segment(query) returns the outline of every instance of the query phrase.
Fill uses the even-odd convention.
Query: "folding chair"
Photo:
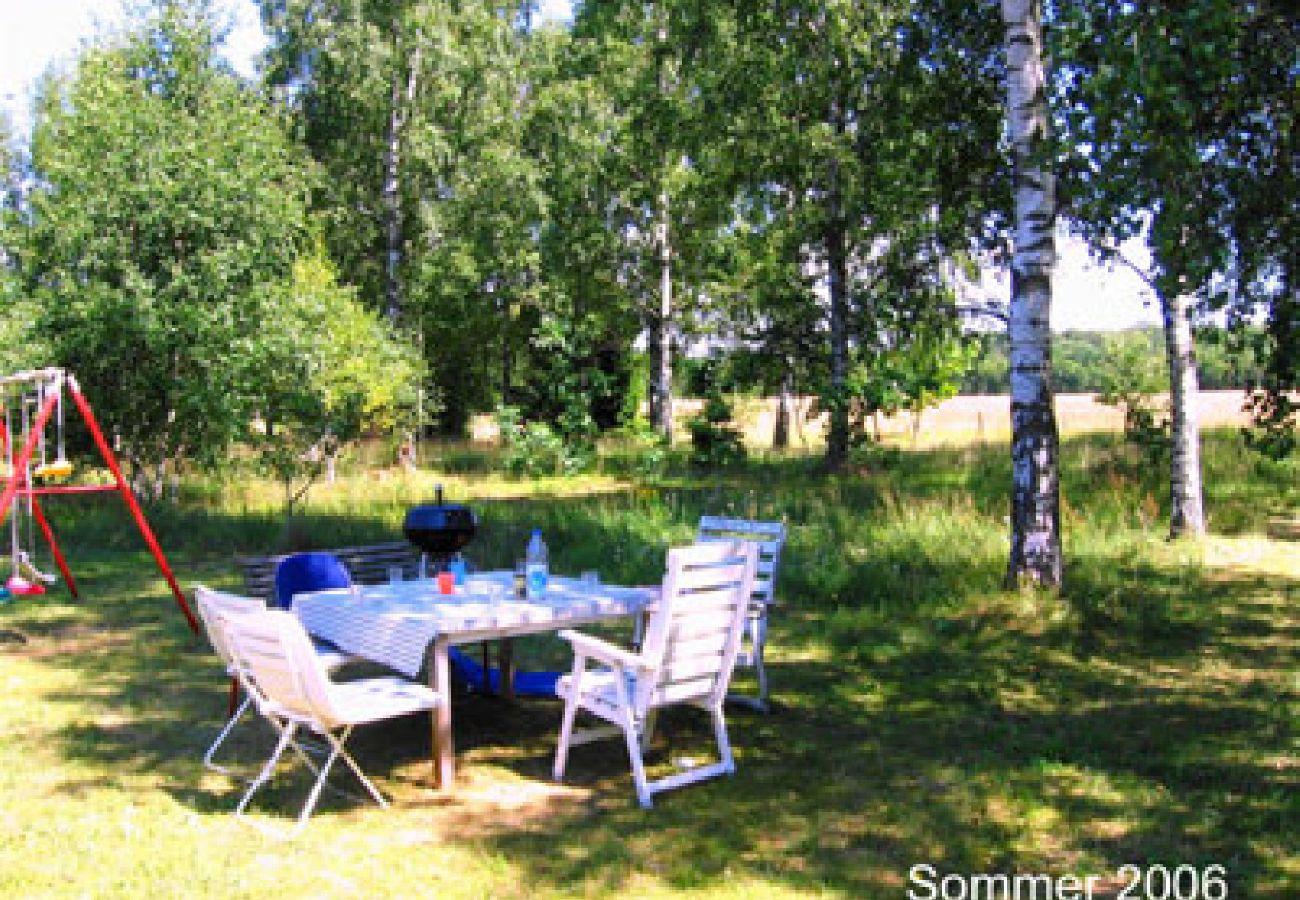
[[[299,620],[288,611],[270,609],[250,614],[217,614],[226,631],[236,668],[246,679],[257,708],[281,733],[275,749],[237,805],[235,816],[262,828],[243,814],[253,796],[271,777],[284,751],[291,746],[317,776],[293,830],[286,837],[299,835],[314,808],[335,760],[342,759],[382,809],[389,805],[344,747],[354,727],[432,709],[444,701],[441,695],[425,686],[392,675],[339,683],[331,682]],[[304,728],[322,737],[329,744],[330,754],[319,769],[311,762],[296,739],[298,731]]]
[[[563,778],[570,745],[623,733],[639,801],[644,808],[652,807],[652,794],[734,771],[735,767],[722,710],[745,625],[757,567],[758,546],[747,542],[698,544],[669,551],[661,598],[651,610],[641,651],[629,652],[600,639],[571,630],[560,631],[560,636],[571,643],[575,655],[572,671],[557,682],[557,693],[566,701],[553,770],[556,781]],[[642,755],[652,736],[656,710],[671,704],[693,704],[711,713],[720,761],[682,771],[654,781],[647,781]],[[618,727],[605,726],[574,733],[574,722],[579,708]],[[601,666],[588,669],[589,658]]]
[[[206,768],[225,775],[232,775],[231,769],[213,762],[217,751],[249,710],[253,701],[247,690],[243,690],[245,700],[235,709],[235,700],[241,689],[241,684],[221,619],[218,614],[235,615],[263,611],[268,609],[262,600],[214,590],[198,584],[194,591],[195,603],[211,644],[231,679],[231,706],[227,720],[203,757],[203,763]],[[316,649],[323,666],[331,671],[348,662],[351,658],[332,648]]]
[[[759,552],[756,578],[745,633],[749,647],[742,646],[736,665],[754,668],[758,691],[757,697],[738,694],[729,695],[728,700],[746,705],[761,712],[769,711],[769,688],[764,656],[768,630],[768,612],[772,605],[782,549],[786,538],[786,526],[782,523],[709,516],[702,516],[699,522],[696,542],[747,540],[758,544]]]

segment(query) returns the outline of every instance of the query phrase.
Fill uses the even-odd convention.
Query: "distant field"
[[[967,395],[948,400],[922,413],[915,437],[918,446],[964,445],[972,443],[1008,440],[1010,435],[1009,400],[1008,395]],[[1056,398],[1058,426],[1062,434],[1122,430],[1123,413],[1117,408],[1098,403],[1093,394],[1059,394]],[[1245,424],[1248,416],[1242,411],[1243,395],[1241,391],[1205,391],[1198,396],[1198,410],[1202,427],[1225,427]],[[750,446],[756,448],[769,447],[775,420],[776,400],[772,398],[737,401],[736,412]],[[790,437],[794,447],[820,445],[823,439],[825,416],[808,416],[813,405],[811,398],[799,398]],[[879,419],[880,436],[887,442],[911,444],[916,423],[910,412]],[[679,422],[696,414],[701,406],[699,401],[683,400],[676,407]]]
[[[1008,395],[965,395],[944,402],[923,412],[915,436],[916,447],[959,446],[974,443],[1008,441],[1010,434]],[[1085,432],[1120,431],[1124,420],[1120,409],[1096,402],[1094,394],[1057,394],[1056,403],[1059,429],[1063,435]],[[777,409],[777,398],[737,398],[734,402],[735,416],[751,449],[770,448]],[[1201,425],[1209,428],[1242,425],[1247,422],[1241,391],[1204,391],[1197,398]],[[794,401],[790,440],[792,449],[818,449],[824,442],[825,416],[813,414],[814,398],[801,396]],[[889,443],[912,445],[916,420],[907,412],[879,419],[880,438]],[[682,398],[673,404],[678,442],[688,442],[687,421],[701,411],[703,400]],[[494,417],[480,414],[472,422],[472,440],[480,442],[495,441],[497,432]]]

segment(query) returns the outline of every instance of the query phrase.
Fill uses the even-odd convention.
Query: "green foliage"
[[[526,418],[549,421],[566,442],[588,452],[592,447],[598,431],[619,425],[629,380],[624,355],[607,347],[601,339],[603,326],[598,317],[565,314],[564,304],[552,297],[552,310],[541,316],[530,341],[530,381],[514,391]]]
[[[1293,455],[1300,445],[1300,405],[1289,392],[1281,391],[1257,390],[1249,395],[1248,403],[1253,415],[1254,425],[1242,431],[1249,448],[1273,460],[1281,460]]]
[[[1074,331],[1053,335],[1053,388],[1060,393],[1104,393],[1130,370],[1139,369],[1146,393],[1166,392],[1169,383],[1164,369],[1165,351],[1164,338],[1160,328],[1143,328],[1116,332]],[[1230,330],[1211,326],[1197,330],[1197,365],[1199,386],[1205,390],[1247,389],[1264,378],[1261,361],[1267,353],[1265,332],[1254,326]],[[1008,382],[1007,343],[1004,333],[976,335],[977,350],[973,362],[961,378],[961,393],[1005,393]]]
[[[200,4],[166,4],[115,45],[87,50],[69,80],[52,83],[39,105],[32,150],[33,184],[20,254],[25,289],[37,304],[36,326],[50,348],[51,360],[73,370],[136,471],[151,464],[157,472],[179,458],[219,459],[242,429],[256,403],[271,357],[262,339],[271,316],[269,286],[286,278],[305,231],[308,173],[281,119],[222,65],[216,55],[215,30]]]
[[[692,448],[692,460],[695,465],[708,469],[731,467],[743,462],[746,456],[742,435],[732,423],[733,410],[731,405],[725,398],[709,378],[702,411],[687,422]]]
[[[24,291],[14,265],[19,253],[22,233],[19,211],[21,174],[19,150],[14,142],[7,113],[0,112],[0,374],[40,367],[50,358],[35,324],[37,308]]]
[[[625,466],[626,471],[635,477],[652,480],[665,474],[670,461],[669,446],[663,435],[650,426],[643,418],[633,420],[626,426],[611,434],[611,438],[618,448],[619,455],[630,460],[630,464]],[[601,460],[602,470],[609,471],[609,456],[607,453]]]
[[[852,5],[797,6],[772,14],[736,14],[732,20],[710,8],[697,33],[712,39],[694,59],[707,110],[727,110],[728,128],[711,158],[731,197],[732,220],[720,235],[734,264],[719,271],[732,290],[717,292],[752,330],[747,336],[766,351],[778,384],[792,374],[818,393],[833,419],[826,453],[833,464],[848,448],[850,406],[846,396],[863,388],[862,379],[850,390],[854,347],[865,357],[886,353],[932,327],[944,331],[953,314],[942,286],[944,260],[976,240],[1005,211],[1007,178],[997,137],[1001,128],[1000,63],[995,17],[974,6],[928,3],[875,5],[867,15]],[[671,12],[686,19],[698,8],[684,3]],[[960,108],[962,128],[943,125]]]
[[[412,428],[422,377],[422,361],[415,349],[400,339],[391,326],[358,302],[354,290],[338,286],[336,272],[318,247],[316,254],[295,261],[289,282],[274,287],[271,300],[272,317],[265,324],[261,338],[271,358],[261,385],[261,427],[252,429],[248,435],[264,466],[284,484],[288,513],[314,481],[352,443],[365,435]],[[294,481],[304,482],[295,490]]]
[[[595,462],[594,445],[579,442],[570,443],[555,429],[543,421],[525,421],[516,407],[504,406],[497,410],[497,422],[503,447],[502,464],[506,471],[513,476],[537,478],[548,476],[572,475],[589,469]]]
[[[531,69],[530,47],[514,18],[519,6],[447,2],[321,5],[311,0],[261,3],[264,23],[270,36],[268,82],[288,89],[307,146],[328,177],[315,199],[326,220],[329,251],[365,303],[388,311],[423,341],[432,378],[442,397],[441,424],[446,433],[462,434],[471,414],[510,400],[513,386],[534,382],[525,347],[538,318],[541,254],[538,237],[548,218],[540,171],[525,137],[535,96],[544,91],[544,73]]]
[[[1056,87],[1062,170],[1070,212],[1093,246],[1107,252],[1127,238],[1144,232],[1152,250],[1151,285],[1165,298],[1195,296],[1202,306],[1227,309],[1235,322],[1266,319],[1267,355],[1259,360],[1266,374],[1257,381],[1265,399],[1255,410],[1264,417],[1264,435],[1275,425],[1284,438],[1288,418],[1282,398],[1298,384],[1300,333],[1296,301],[1300,239],[1294,199],[1300,173],[1295,164],[1297,106],[1295,52],[1300,21],[1286,4],[1237,3],[1232,0],[1199,0],[1193,3],[1062,4],[1051,29],[1058,69]]]
[[[1154,332],[1131,332],[1127,337],[1123,334],[1103,336],[1101,357],[1090,367],[1100,385],[1097,398],[1099,402],[1118,407],[1124,412],[1124,436],[1140,449],[1148,466],[1163,468],[1168,463],[1171,446],[1171,425],[1167,402],[1157,398],[1167,387],[1167,378],[1160,349],[1140,339],[1144,334],[1150,337],[1153,345],[1160,335]]]

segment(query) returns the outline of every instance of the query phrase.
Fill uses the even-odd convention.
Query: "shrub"
[[[693,450],[692,459],[695,464],[708,468],[725,467],[744,462],[746,455],[741,434],[731,423],[732,415],[731,405],[720,396],[715,394],[706,399],[703,409],[699,415],[689,420],[688,425]]]

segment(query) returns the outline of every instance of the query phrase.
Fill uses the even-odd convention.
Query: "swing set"
[[[79,599],[78,587],[42,507],[41,497],[113,491],[118,491],[192,630],[197,634],[199,626],[142,511],[90,407],[73,376],[61,368],[43,368],[0,377],[0,486],[0,525],[10,519],[10,575],[0,588],[0,597],[43,595],[58,578],[37,568],[34,561],[35,533],[38,528],[73,599]],[[114,481],[109,484],[57,484],[74,470],[66,455],[64,439],[64,391],[78,411]],[[54,459],[49,459],[46,430],[53,418],[55,425]]]

